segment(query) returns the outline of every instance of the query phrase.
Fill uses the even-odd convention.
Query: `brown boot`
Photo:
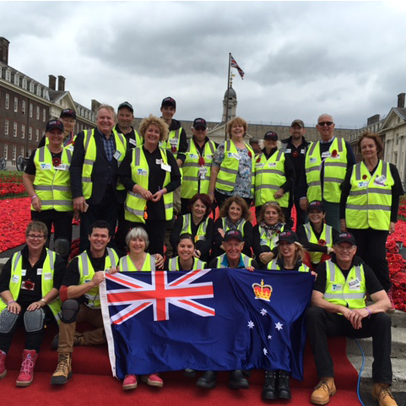
[[[372,397],[378,401],[379,402],[379,406],[397,406],[397,404],[391,392],[390,387],[388,384],[378,383],[374,383],[372,393]]]
[[[320,380],[317,386],[315,387],[310,400],[312,404],[319,405],[325,405],[329,403],[331,396],[335,395],[336,391],[336,387],[334,383],[334,377],[324,377],[320,379]]]
[[[72,377],[72,370],[71,366],[72,354],[70,353],[59,353],[58,358],[58,364],[56,369],[51,379],[51,384],[55,385],[59,385],[64,384]]]

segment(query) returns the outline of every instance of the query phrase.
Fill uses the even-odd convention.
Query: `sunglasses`
[[[195,127],[195,130],[198,131],[205,131],[206,129],[206,128],[202,126],[199,126]]]
[[[324,122],[319,122],[318,125],[322,127],[326,125],[329,127],[330,126],[335,123],[331,122],[332,121],[326,121]]]

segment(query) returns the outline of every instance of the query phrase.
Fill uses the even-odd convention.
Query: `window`
[[[14,112],[18,112],[18,98],[16,97],[14,97]]]
[[[29,127],[28,138],[29,140],[33,140],[32,139],[33,130],[31,126]]]
[[[14,76],[14,84],[18,86],[19,84],[19,75],[16,73]]]
[[[16,161],[16,146],[13,146],[12,160],[15,161]]]
[[[20,154],[23,158],[24,156],[24,147],[21,147],[20,152]]]
[[[5,143],[4,148],[3,156],[6,161],[8,160],[8,145],[6,144]]]
[[[17,138],[15,137],[17,137],[17,132],[18,132],[17,128],[17,124],[15,121],[13,124],[13,137]]]
[[[32,93],[34,93],[34,84],[31,80],[29,87],[29,91]]]
[[[25,136],[26,128],[24,124],[22,124],[21,129],[21,138],[24,139],[25,139]]]
[[[29,117],[32,118],[33,116],[33,105],[31,102],[29,105]]]
[[[24,77],[22,81],[22,88],[25,90],[27,90],[27,79]]]
[[[7,120],[5,120],[5,128],[4,132],[6,137],[8,137],[9,133],[9,121]]]
[[[5,77],[6,81],[11,82],[11,70],[8,69],[7,68],[6,73]]]
[[[21,111],[22,109],[22,114],[25,114],[26,108],[26,102],[24,99],[22,102],[22,106]]]
[[[46,122],[46,110],[44,107],[43,112],[43,122]]]
[[[37,96],[41,96],[41,90],[42,90],[40,86],[38,84],[37,87],[37,91],[36,92]]]
[[[36,132],[36,142],[39,142],[39,129],[36,129],[35,134]]]
[[[396,134],[396,145],[400,144],[399,143],[399,134]]]
[[[8,111],[9,107],[9,104],[10,98],[8,93],[6,93],[5,98],[5,107]]]
[[[39,120],[40,118],[40,108],[41,107],[37,106],[36,111],[36,119]]]

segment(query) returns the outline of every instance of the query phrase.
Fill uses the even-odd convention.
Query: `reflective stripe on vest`
[[[274,271],[279,270],[277,271],[283,270],[292,271],[288,269],[283,269],[278,265],[277,260],[278,259],[273,259],[269,264],[268,262],[267,269],[270,270]],[[310,272],[310,268],[306,265],[302,263],[298,269],[299,272]]]
[[[268,160],[263,152],[256,157],[255,170],[255,206],[261,206],[266,203],[269,202],[277,201],[281,207],[287,208],[289,204],[289,197],[290,193],[286,192],[280,199],[276,200],[274,196],[275,194],[286,181],[285,170],[285,155],[283,151],[280,150],[273,153],[273,154]]]
[[[347,227],[357,229],[366,229],[368,228],[389,231],[392,202],[392,187],[395,183],[391,173],[389,163],[380,160],[378,165],[372,176],[363,161],[354,166],[350,180],[351,188],[347,201],[345,214]]]
[[[251,258],[246,255],[241,253],[241,257],[245,266],[246,267],[251,266],[252,262],[252,258]],[[225,257],[226,257],[226,253],[225,253],[218,257],[217,258],[217,268],[224,268],[222,265],[222,263]],[[240,260],[239,263],[241,260],[240,258]]]
[[[211,165],[214,153],[215,153],[215,145],[213,141],[206,142],[203,151],[204,165],[199,165],[200,155],[193,139],[190,138],[188,148],[185,154],[186,158],[182,166],[183,172],[181,194],[181,198],[190,199],[197,193],[206,194],[208,193],[209,189],[211,170]]]
[[[68,148],[62,148],[61,161],[59,167],[54,167],[52,155],[48,147],[44,146],[36,150],[34,157],[34,164],[36,169],[35,178],[33,184],[36,193],[41,201],[41,211],[49,210],[53,209],[59,212],[67,212],[73,210],[72,195],[70,185],[70,174],[69,169],[73,152]],[[35,211],[32,205],[30,210]]]
[[[235,145],[232,140],[227,140],[224,145],[224,159],[220,166],[215,187],[218,191],[223,192],[230,192],[234,190],[238,173],[239,173],[239,160],[235,156],[239,154]],[[255,176],[255,159],[254,152],[251,147],[251,146],[245,143],[246,148],[252,154],[251,161],[251,172],[252,176],[251,183],[251,193],[254,194]]]
[[[89,283],[92,279],[95,273],[94,269],[86,251],[83,251],[78,257],[78,268],[80,275],[80,279],[79,284]],[[87,306],[91,308],[100,308],[99,286],[95,286],[84,295],[88,300]],[[110,268],[115,267],[118,261],[118,256],[116,252],[111,248],[107,247],[107,255],[105,258],[105,263],[104,272]]]
[[[195,242],[200,241],[205,241],[206,239],[206,234],[209,220],[208,216],[204,221],[199,224],[196,235],[194,236]],[[192,215],[193,214],[189,213],[187,214],[182,216],[183,225],[180,234],[189,233],[187,234],[193,235],[192,230],[191,223],[192,219]]]
[[[180,271],[179,256],[175,256],[177,257],[171,258],[169,259],[168,264],[168,271]],[[191,270],[198,270],[205,269],[206,263],[196,258],[193,258],[193,265]]]
[[[305,223],[304,227],[306,234],[306,236],[309,242],[315,244],[319,244],[319,240],[325,240],[325,245],[323,246],[331,247],[333,246],[332,227],[326,224],[323,224],[323,229],[320,235],[320,239],[317,238],[312,228],[310,223]],[[308,251],[311,258],[311,262],[314,264],[318,264],[324,254],[323,252],[314,252]]]
[[[94,163],[96,162],[97,152],[95,137],[95,129],[90,130],[84,130],[83,147],[84,147],[85,155],[82,168],[82,185],[83,195],[85,199],[89,199],[92,195],[93,187],[92,176]],[[124,158],[126,153],[126,140],[122,133],[118,133],[114,128],[112,132],[115,140],[116,150],[121,154],[118,160],[118,165],[119,167]],[[124,189],[123,185],[117,185],[117,189]]]
[[[41,284],[41,293],[42,297],[46,296],[54,287],[54,272],[56,257],[56,253],[47,249],[46,250],[46,256],[42,267]],[[11,261],[11,272],[9,285],[9,289],[13,299],[17,301],[20,293],[22,280],[22,254],[20,250],[14,254]],[[52,302],[47,304],[51,310],[58,324],[60,319],[58,314],[61,309],[61,302],[59,297]],[[0,303],[0,314],[8,306],[3,300]]]
[[[136,268],[129,255],[125,255],[127,256],[120,258],[119,266],[120,270],[120,272],[134,272],[138,271]],[[155,261],[155,256],[151,255],[148,252],[147,254],[143,264],[142,269],[139,271],[147,271],[151,272],[156,270]]]
[[[308,186],[307,198],[309,202],[316,200],[323,200],[334,203],[339,203],[341,194],[340,186],[345,177],[347,168],[347,148],[343,139],[335,138],[329,148],[330,156],[324,159],[321,158],[320,147],[320,141],[312,143],[306,154],[305,163],[306,178]],[[323,160],[324,162],[323,188],[321,186],[321,170]],[[323,190],[323,197],[322,194],[322,188]]]
[[[142,148],[143,147],[132,149],[131,173],[133,182],[147,190],[149,189],[149,166]],[[128,191],[124,205],[125,209],[125,219],[132,222],[145,223],[144,213],[146,208],[147,202],[140,194],[134,193],[132,191]],[[173,192],[163,194],[163,199],[165,211],[165,218],[167,222],[173,218]],[[163,163],[168,164],[167,154],[165,149],[159,148]],[[171,179],[170,172],[165,170],[164,188],[170,183]]]
[[[366,288],[366,284],[363,266],[362,264],[358,266],[353,266],[350,270],[346,279],[339,267],[330,260],[326,262],[326,289],[324,295],[324,299],[336,305],[340,305],[354,309],[365,308]]]

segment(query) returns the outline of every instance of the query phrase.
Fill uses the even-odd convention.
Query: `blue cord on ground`
[[[355,341],[357,344],[361,352],[362,356],[362,364],[360,369],[359,374],[357,385],[357,395],[360,402],[362,406],[364,406],[366,405],[362,402],[360,394],[360,388],[362,373],[364,368],[365,360],[365,355],[363,350],[360,344],[356,338]]]

